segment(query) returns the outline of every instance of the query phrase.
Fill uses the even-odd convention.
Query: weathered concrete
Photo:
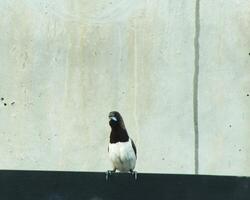
[[[198,40],[201,46],[195,51],[195,36],[197,36],[197,16],[196,1],[176,0],[158,0],[154,1],[140,0],[58,1],[23,0],[17,1],[0,1],[0,64],[1,74],[0,97],[5,98],[0,103],[0,137],[1,169],[30,169],[103,171],[111,167],[107,157],[107,148],[109,129],[107,116],[109,111],[118,110],[122,113],[129,132],[138,146],[138,161],[137,170],[145,172],[194,173],[195,168],[195,144],[193,95],[194,91],[195,55],[199,54],[199,66],[198,105],[198,123],[199,144],[196,149],[199,154],[197,158],[201,173],[236,174],[250,174],[247,165],[249,161],[248,133],[249,105],[249,55],[249,39],[248,35],[250,15],[248,11],[249,3],[245,1],[218,1],[200,2],[200,34]]]
[[[221,1],[201,1],[201,16],[200,59],[199,110],[200,146],[200,173],[250,175],[250,171],[249,167],[250,163],[250,125],[249,121],[250,117],[250,58],[249,54],[250,50],[250,39],[249,35],[250,29],[250,1]]]

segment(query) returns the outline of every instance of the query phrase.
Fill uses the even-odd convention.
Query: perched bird
[[[120,113],[116,111],[113,111],[109,113],[109,124],[111,128],[110,139],[108,148],[109,156],[113,166],[113,170],[107,172],[106,176],[106,180],[111,173],[116,171],[117,170],[121,172],[131,172],[135,177],[136,180],[137,178],[137,174],[134,170],[136,163],[137,156],[137,152],[136,147],[133,141],[129,136],[126,129],[124,122]]]

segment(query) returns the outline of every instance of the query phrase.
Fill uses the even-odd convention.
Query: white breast
[[[109,156],[114,168],[122,172],[126,172],[127,171],[132,170],[135,168],[136,160],[136,156],[132,146],[132,145],[130,138],[128,142],[119,142],[111,144],[110,142],[109,147]]]

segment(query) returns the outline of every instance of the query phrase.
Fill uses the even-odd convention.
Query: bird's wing
[[[137,156],[137,152],[135,144],[131,138],[132,147],[134,151],[136,156]]]

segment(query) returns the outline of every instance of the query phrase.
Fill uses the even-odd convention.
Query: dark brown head
[[[109,119],[110,119],[109,123],[111,127],[110,139],[110,143],[123,142],[127,142],[129,139],[129,137],[123,121],[122,117],[119,112],[115,111],[113,111],[109,113]]]
[[[113,128],[114,128],[118,126],[123,129],[125,129],[125,125],[122,117],[120,113],[116,111],[113,111],[109,113],[109,119],[110,119],[109,123],[112,129]]]

